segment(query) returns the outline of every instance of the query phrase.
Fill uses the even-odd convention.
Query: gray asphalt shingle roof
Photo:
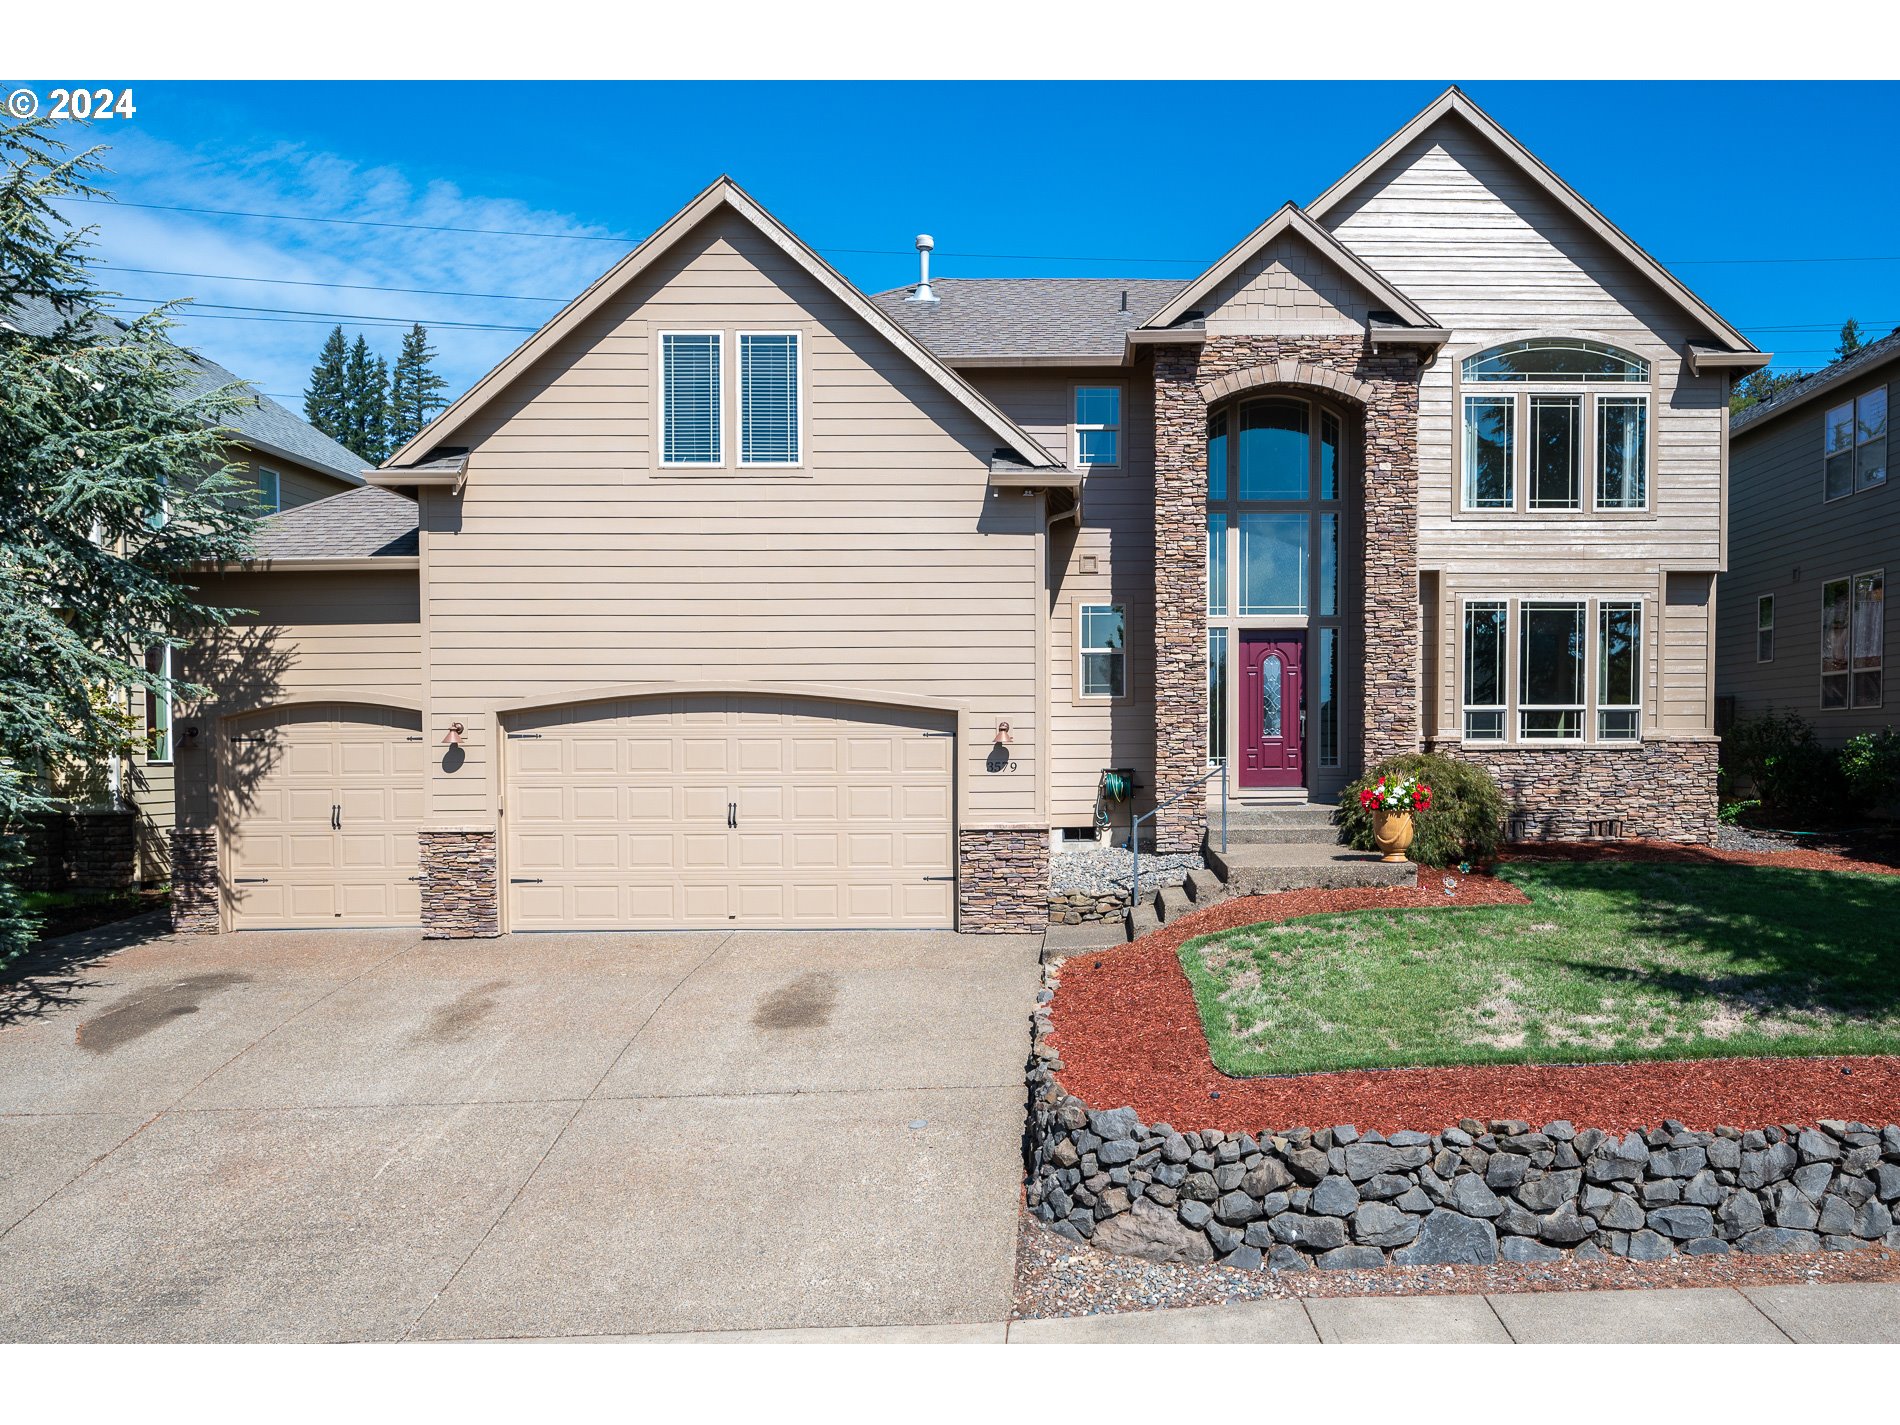
[[[1125,335],[1155,313],[1188,284],[1174,279],[1064,278],[944,279],[932,282],[936,303],[906,302],[913,288],[900,288],[872,295],[869,299],[941,359],[986,356],[1121,356]]]
[[[366,462],[267,396],[255,391],[225,421],[261,453],[281,455],[359,485]],[[16,302],[2,319],[29,335],[50,336],[62,325],[58,311],[48,302],[30,297]],[[193,367],[181,396],[189,400],[241,380],[218,363],[183,347]],[[122,331],[124,323],[102,315],[98,320]]]
[[[320,559],[410,556],[418,554],[418,518],[416,502],[396,492],[367,485],[273,514],[257,521],[254,557],[259,560]]]
[[[1900,327],[1886,336],[1869,343],[1851,355],[1835,362],[1777,393],[1769,399],[1752,405],[1731,419],[1731,435],[1751,427],[1792,406],[1800,404],[1860,372],[1900,357]]]

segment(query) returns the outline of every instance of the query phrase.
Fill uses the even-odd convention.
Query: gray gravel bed
[[[1815,838],[1794,837],[1779,833],[1754,830],[1726,824],[1718,824],[1716,832],[1716,845],[1719,850],[1753,852],[1782,851],[1794,849],[1813,849]]]
[[[1089,846],[1075,849],[1066,848],[1051,858],[1051,892],[1058,894],[1077,892],[1104,894],[1126,890],[1132,873],[1132,853],[1118,847]],[[1190,870],[1203,868],[1205,862],[1199,853],[1144,853],[1141,858],[1142,889],[1147,891],[1182,884]]]

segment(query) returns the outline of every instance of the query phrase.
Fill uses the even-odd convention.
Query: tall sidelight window
[[[1515,397],[1507,396],[1466,396],[1464,403],[1465,422],[1463,503],[1466,509],[1511,509],[1515,504],[1514,479]]]
[[[745,465],[797,465],[801,458],[800,367],[800,339],[797,333],[739,333],[740,366],[740,464]]]
[[[1224,501],[1227,497],[1228,473],[1228,443],[1229,415],[1223,411],[1210,418],[1208,433],[1208,488],[1210,501]]]
[[[718,465],[723,459],[721,399],[722,381],[722,337],[720,333],[674,333],[661,334],[662,463],[668,465]]]
[[[1641,510],[1647,506],[1647,400],[1644,396],[1599,397],[1596,404],[1597,434],[1597,471],[1596,506],[1601,509]]]
[[[1321,513],[1318,517],[1318,606],[1320,616],[1331,616],[1339,613],[1339,516],[1334,513]]]
[[[1520,607],[1518,734],[1524,740],[1581,740],[1585,697],[1584,668],[1584,604],[1576,601],[1526,601]]]
[[[1228,516],[1223,512],[1210,511],[1207,517],[1208,541],[1208,611],[1211,616],[1225,616],[1228,611]]]
[[[1830,500],[1885,484],[1887,466],[1887,392],[1884,385],[1829,410],[1824,417],[1824,498]]]
[[[1635,741],[1640,735],[1641,639],[1641,603],[1604,600],[1598,604],[1597,681],[1597,736],[1602,741]]]
[[[1228,629],[1216,628],[1208,632],[1208,684],[1209,738],[1208,755],[1210,764],[1225,762],[1227,757],[1227,669]]]
[[[1340,766],[1339,653],[1340,629],[1324,625],[1318,631],[1318,764],[1323,767]]]
[[[1774,660],[1774,595],[1763,595],[1758,600],[1757,633],[1757,662],[1769,662]]]
[[[1528,504],[1532,510],[1572,510],[1581,508],[1579,481],[1579,442],[1583,420],[1583,400],[1577,396],[1533,394],[1529,399],[1531,465]]]
[[[1855,708],[1878,708],[1883,702],[1884,640],[1884,570],[1855,575],[1853,594],[1852,665],[1852,703]]]
[[[173,760],[172,737],[172,673],[173,653],[169,645],[146,650],[146,668],[160,679],[160,687],[146,691],[147,758],[153,763],[168,763]]]
[[[1503,601],[1470,601],[1465,604],[1464,635],[1463,736],[1466,742],[1503,741],[1505,736],[1508,605]]]
[[[1122,605],[1082,605],[1080,610],[1081,632],[1081,697],[1091,699],[1117,699],[1125,696],[1127,684],[1125,611]]]
[[[1467,389],[1463,404],[1462,479],[1461,502],[1464,510],[1582,511],[1588,505],[1597,510],[1647,509],[1648,391],[1651,367],[1645,359],[1598,342],[1550,338],[1519,341],[1465,358],[1459,372]],[[1594,451],[1594,480],[1585,476],[1586,453]],[[1496,388],[1518,387],[1522,395]]]
[[[1320,419],[1321,437],[1319,455],[1319,499],[1334,500],[1339,498],[1339,456],[1341,440],[1341,424],[1337,416],[1330,411],[1322,411]]]
[[[1121,403],[1122,389],[1118,386],[1079,386],[1074,392],[1074,465],[1080,469],[1109,468],[1120,466]]]

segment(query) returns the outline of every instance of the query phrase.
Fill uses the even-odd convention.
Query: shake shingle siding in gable
[[[959,701],[982,712],[979,744],[963,748],[959,766],[974,824],[1029,823],[1037,817],[1037,617],[1041,500],[987,491],[995,437],[933,379],[743,220],[728,212],[707,219],[478,412],[457,439],[471,446],[466,487],[460,498],[431,490],[424,499],[433,706],[448,709],[630,682],[789,682],[851,686]],[[733,367],[726,364],[727,468],[663,469],[657,459],[654,365],[659,333],[670,330],[799,331],[804,339],[807,458],[797,470],[737,470]],[[465,768],[432,777],[430,816],[442,823],[489,813],[486,775],[493,753],[493,721],[469,715]],[[1010,721],[1012,755],[994,772],[987,767],[996,721]]]

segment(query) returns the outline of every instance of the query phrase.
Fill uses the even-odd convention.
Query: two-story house
[[[1485,763],[1508,792],[1521,836],[1628,834],[1705,841],[1714,828],[1713,589],[1723,562],[1728,387],[1767,359],[1461,93],[1451,89],[1305,208],[1286,205],[1192,282],[947,280],[866,297],[726,178],[714,183],[476,385],[342,503],[378,501],[376,544],[279,546],[285,566],[215,580],[220,601],[263,611],[193,669],[217,694],[195,711],[178,838],[179,923],[199,929],[421,921],[429,935],[683,926],[1041,926],[1053,836],[1093,824],[1106,770],[1130,771],[1166,850],[1198,846],[1219,778],[1241,802],[1325,801],[1380,758],[1426,747]],[[392,539],[413,498],[414,554]]]
[[[1822,744],[1837,747],[1856,734],[1882,730],[1894,720],[1884,700],[1884,656],[1889,620],[1884,594],[1885,571],[1900,559],[1900,505],[1888,490],[1888,407],[1900,370],[1900,332],[1894,332],[1737,414],[1731,424],[1731,558],[1720,585],[1717,692],[1731,716],[1750,717],[1774,710],[1793,711],[1812,725]]]

